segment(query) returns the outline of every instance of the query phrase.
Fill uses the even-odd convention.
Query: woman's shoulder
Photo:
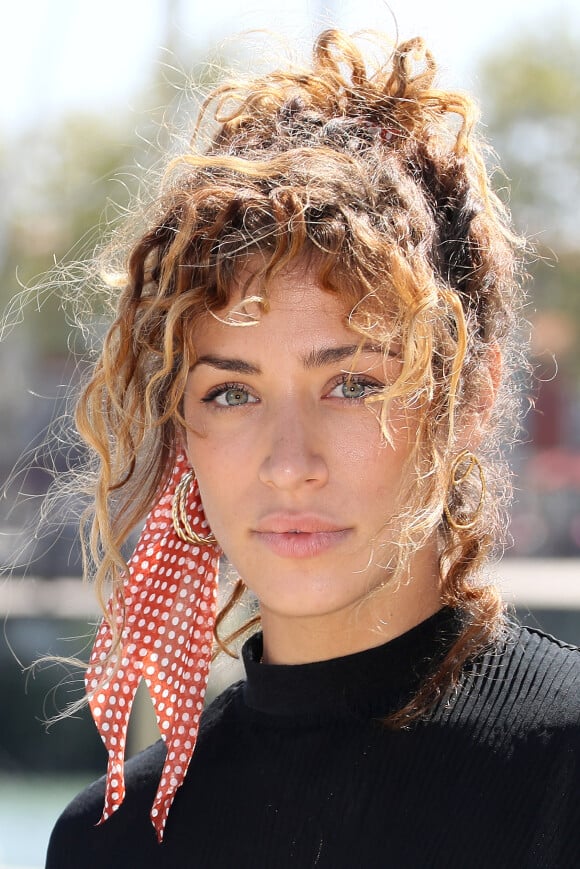
[[[532,696],[558,698],[566,703],[566,707],[580,709],[580,647],[563,641],[537,628],[517,624],[513,624],[506,637],[504,659],[506,668],[516,677],[515,683],[526,696]]]
[[[166,750],[164,742],[160,740],[128,760],[125,765],[125,799],[118,811],[103,824],[99,826],[104,804],[106,778],[102,777],[88,786],[73,799],[61,814],[52,832],[48,850],[46,869],[76,869],[80,864],[87,868],[110,865],[111,848],[116,848],[115,865],[135,865],[131,862],[123,864],[119,850],[127,850],[127,859],[134,860],[142,852],[140,866],[159,865],[150,855],[157,853],[157,842],[149,816],[165,760]],[[243,683],[236,683],[230,686],[206,707],[202,716],[198,742],[218,736],[223,722],[229,715]]]
[[[512,733],[527,736],[534,733],[541,734],[545,737],[559,733],[580,740],[580,648],[560,640],[536,628],[510,623],[503,639],[467,667],[465,684],[473,700],[473,710],[479,718],[495,719],[495,725],[503,723]]]
[[[88,786],[73,799],[59,817],[52,832],[48,847],[46,869],[71,869],[82,864],[86,869],[106,865],[112,849],[117,848],[121,840],[119,825],[132,829],[134,839],[141,838],[150,845],[156,844],[152,825],[143,822],[148,819],[149,810],[154,798],[165,755],[165,746],[160,740],[125,763],[125,776],[126,792],[125,799],[118,812],[103,824],[99,824],[104,805],[106,780],[104,776]]]
[[[564,642],[536,628],[522,627],[519,633],[520,657],[522,662],[529,662],[527,677],[524,681],[526,689],[532,696],[537,692],[539,699],[545,699],[544,717],[556,725],[573,726],[580,737],[580,647]]]

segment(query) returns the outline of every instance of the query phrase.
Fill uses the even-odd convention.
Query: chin
[[[302,589],[299,593],[294,594],[282,593],[276,595],[266,594],[262,598],[258,595],[261,609],[269,612],[281,618],[314,618],[327,616],[339,612],[355,608],[366,597],[366,593],[354,596],[350,594],[337,596],[335,588],[332,593],[323,593],[319,591]]]

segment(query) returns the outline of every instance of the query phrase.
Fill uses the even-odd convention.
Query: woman
[[[470,98],[434,88],[435,64],[419,38],[403,44],[371,71],[353,40],[331,30],[317,38],[311,69],[287,69],[218,87],[205,104],[201,119],[213,128],[205,150],[199,126],[191,149],[172,161],[143,233],[130,249],[115,319],[78,408],[78,429],[100,458],[91,541],[99,590],[111,582],[114,591],[87,670],[88,700],[109,754],[108,776],[78,796],[59,819],[50,843],[47,867],[468,867],[578,866],[580,673],[579,651],[507,621],[498,590],[480,575],[502,528],[508,485],[497,443],[514,432],[513,377],[520,306],[517,239],[487,177]],[[246,680],[229,688],[201,714],[213,637],[227,647],[215,617],[217,563],[223,555],[239,574],[225,616],[247,588],[257,597],[261,627],[243,646]],[[151,692],[163,740],[126,764],[123,759],[130,704],[141,677]],[[142,535],[128,566],[121,553],[127,534],[149,513]]]

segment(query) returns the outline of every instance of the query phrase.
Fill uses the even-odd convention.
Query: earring
[[[194,479],[194,474],[192,469],[185,473],[176,487],[172,503],[172,518],[174,529],[179,538],[185,542],[197,544],[204,546],[214,545],[216,542],[216,538],[211,532],[207,537],[203,537],[196,533],[191,526],[187,513],[187,498],[189,494],[190,487]]]
[[[476,455],[466,449],[459,453],[452,462],[449,478],[448,493],[448,501],[454,489],[460,486],[471,474],[475,467],[479,476],[481,488],[478,504],[471,518],[467,521],[459,521],[452,516],[447,501],[444,505],[444,513],[449,524],[455,531],[468,530],[474,526],[482,511],[487,489],[483,467]]]

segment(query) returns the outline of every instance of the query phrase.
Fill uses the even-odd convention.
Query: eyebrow
[[[204,354],[197,359],[191,369],[192,371],[198,366],[204,364],[220,370],[229,371],[242,374],[255,375],[262,373],[260,368],[244,360],[236,358],[230,358],[212,354]]]
[[[366,341],[362,346],[359,343],[334,347],[323,348],[313,351],[303,358],[304,367],[308,369],[322,367],[340,362],[353,356],[357,353],[381,353],[383,352],[379,346]]]
[[[352,344],[335,347],[327,347],[314,350],[301,359],[306,369],[320,368],[343,361],[353,356],[358,352],[369,353],[383,353],[382,349],[374,344],[366,343],[361,346],[360,344]],[[226,357],[214,354],[204,354],[198,358],[191,370],[202,364],[221,370],[248,375],[258,375],[262,373],[260,368],[242,359]]]

